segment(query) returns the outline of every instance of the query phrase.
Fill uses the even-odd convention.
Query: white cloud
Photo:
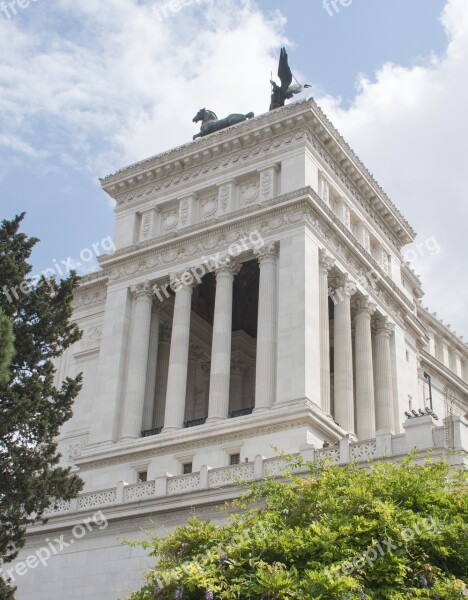
[[[468,335],[467,237],[468,211],[468,121],[465,117],[468,103],[468,4],[465,0],[449,0],[441,17],[448,37],[446,56],[428,58],[426,65],[407,68],[393,64],[384,64],[373,81],[361,77],[357,94],[349,109],[341,108],[339,99],[323,98],[318,101],[331,119],[418,233],[419,249],[415,253],[418,257],[414,264],[415,270],[421,275],[426,295],[423,304],[434,310],[460,334]],[[441,252],[437,254],[425,250],[425,243],[435,237]]]
[[[280,15],[268,22],[249,0],[209,0],[191,3],[161,22],[152,8],[153,2],[143,4],[137,0],[113,0],[111,4],[93,0],[57,0],[53,9],[38,5],[43,12],[36,12],[28,28],[20,18],[0,21],[0,34],[3,63],[0,67],[0,108],[5,136],[21,133],[23,145],[15,144],[18,152],[33,153],[35,147],[48,150],[69,164],[84,164],[96,175],[105,175],[106,171],[190,140],[197,128],[191,121],[198,109],[206,104],[221,116],[233,112],[266,111],[269,103],[269,74],[275,61],[274,56],[282,40],[280,32],[282,20]],[[39,130],[44,134],[37,140]]]
[[[152,9],[155,0],[125,0],[55,0],[53,7],[39,2],[26,9],[33,18],[0,19],[0,94],[2,174],[9,162],[46,156],[78,169],[85,168],[94,175],[105,175],[111,170],[190,140],[197,129],[190,121],[202,105],[215,110],[221,117],[233,112],[265,112],[268,108],[270,71],[276,71],[277,51],[282,42],[283,19],[279,13],[270,22],[250,0],[198,0],[161,22]],[[434,236],[442,249],[439,255],[424,253],[414,264],[423,277],[428,304],[462,333],[468,334],[467,293],[464,283],[467,257],[465,228],[468,218],[467,120],[463,118],[468,102],[468,5],[465,0],[448,0],[442,19],[449,40],[445,57],[429,56],[426,65],[408,68],[393,64],[383,65],[373,81],[362,76],[354,103],[345,110],[338,99],[324,97],[319,102],[421,236],[421,243]]]

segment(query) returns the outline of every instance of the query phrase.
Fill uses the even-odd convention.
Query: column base
[[[271,407],[255,407],[252,412],[252,414],[256,414],[268,412],[271,410]]]
[[[119,439],[119,443],[124,443],[136,440],[142,438],[139,436],[124,436]]]
[[[170,433],[180,431],[185,428],[181,427],[174,427],[170,426],[172,427],[165,427],[162,429],[161,434],[168,433]]]
[[[208,417],[205,423],[207,424],[225,421],[229,418],[224,416],[221,417],[217,416],[212,416],[214,417]]]

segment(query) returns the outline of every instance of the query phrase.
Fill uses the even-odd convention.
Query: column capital
[[[135,300],[141,300],[152,299],[153,295],[153,285],[148,281],[144,281],[146,282],[136,284],[131,286],[130,290]]]
[[[325,249],[319,249],[319,264],[321,272],[328,274],[336,262],[334,258],[329,255]]]
[[[339,291],[340,295],[349,297],[353,296],[356,292],[356,283],[350,278],[349,274],[345,273],[337,276],[332,280],[332,287],[336,293]]]
[[[260,248],[254,250],[254,254],[257,258],[260,265],[264,262],[268,261],[272,261],[276,262],[278,254],[278,247],[276,242],[273,242],[266,244]]]
[[[388,317],[378,317],[373,324],[373,331],[376,336],[384,336],[389,337],[394,332],[395,328],[395,324],[390,321]]]
[[[169,273],[170,285],[176,294],[183,289],[189,289],[191,292],[198,284],[192,272],[188,269],[180,272],[175,272]]]
[[[364,314],[370,317],[376,312],[377,305],[370,300],[369,296],[359,296],[354,299],[352,305],[353,310],[356,316]]]
[[[238,274],[240,270],[242,265],[236,261],[231,259],[223,264],[222,264],[214,270],[216,277],[227,275],[233,278]]]

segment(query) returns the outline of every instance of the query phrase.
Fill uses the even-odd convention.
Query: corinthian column
[[[395,326],[385,317],[380,317],[375,321],[374,328],[374,355],[375,377],[375,391],[376,425],[377,433],[393,433],[393,402],[390,337],[394,330]]]
[[[175,298],[170,352],[167,387],[164,428],[165,432],[177,430],[183,428],[184,424],[187,384],[191,311],[191,304],[193,285],[182,283],[178,276],[179,285],[175,292]]]
[[[255,412],[262,411],[270,408],[275,400],[276,358],[276,278],[277,247],[275,243],[271,243],[255,251],[260,267],[259,299],[258,310],[256,368]]]
[[[352,341],[350,299],[355,290],[354,284],[349,279],[348,275],[343,275],[335,279],[335,293],[332,300],[336,303],[334,307],[334,384],[335,406],[335,419],[345,431],[351,433],[355,432],[354,417],[353,376]]]
[[[143,421],[143,413],[145,398],[151,321],[152,305],[152,288],[149,282],[145,282],[132,287],[131,291],[133,295],[131,329],[130,335],[129,358],[127,368],[127,382],[122,417],[121,440],[130,439],[140,437]]]
[[[321,399],[321,406],[325,413],[330,414],[330,341],[329,308],[328,275],[335,262],[333,258],[328,255],[324,249],[321,249],[319,256],[319,292],[320,296],[319,300],[320,322],[320,377]]]
[[[375,437],[375,417],[373,369],[371,323],[371,317],[377,306],[371,302],[368,297],[362,297],[356,299],[353,305],[355,312],[355,356],[356,378],[356,431],[357,437],[361,440],[371,439]]]
[[[213,328],[210,381],[208,421],[214,421],[228,418],[231,356],[232,322],[233,290],[234,278],[240,267],[235,263],[222,266],[216,270],[216,293]]]

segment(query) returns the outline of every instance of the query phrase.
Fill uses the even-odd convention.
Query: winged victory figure
[[[311,86],[307,84],[301,84],[296,81],[293,85],[293,75],[288,62],[288,56],[284,46],[281,50],[278,71],[278,76],[281,82],[281,86],[277,85],[275,81],[271,80],[272,89],[270,111],[284,106],[286,100],[292,99],[294,95],[302,92],[306,88],[310,88]]]

